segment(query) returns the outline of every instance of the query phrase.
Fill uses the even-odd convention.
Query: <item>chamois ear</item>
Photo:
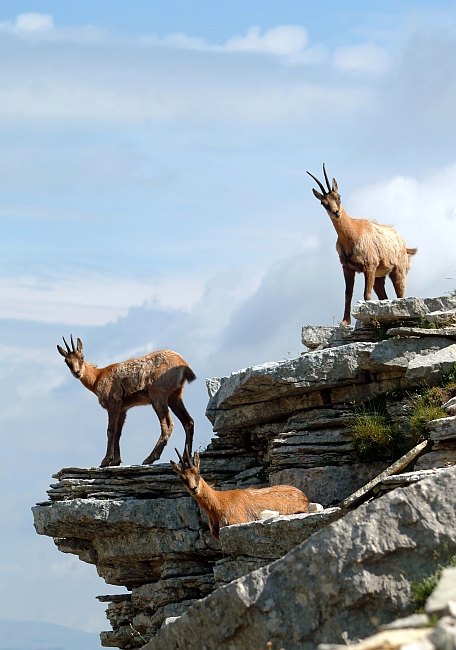
[[[319,193],[316,189],[312,188],[313,193],[316,198],[320,201],[324,198],[322,194]]]
[[[178,475],[180,475],[181,471],[181,469],[178,464],[171,460],[170,463],[173,471]]]
[[[193,457],[193,463],[197,470],[199,471],[200,464],[200,460],[199,453],[195,451]]]
[[[57,345],[58,352],[65,358],[67,357],[67,352],[59,345]]]
[[[335,178],[333,178],[332,187],[332,191],[338,193],[338,186],[337,182]]]
[[[77,338],[77,351],[81,353],[82,353],[83,346],[82,342],[80,338]]]

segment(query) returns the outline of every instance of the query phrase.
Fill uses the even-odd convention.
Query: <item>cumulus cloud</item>
[[[245,36],[237,36],[230,39],[222,49],[228,51],[239,51],[248,52],[267,53],[279,56],[284,56],[301,53],[308,43],[308,38],[307,31],[299,26],[287,25],[285,26],[279,26],[268,30],[262,35],[259,27],[255,26],[250,28],[247,32]]]
[[[26,32],[46,31],[51,30],[54,26],[54,21],[52,15],[48,14],[32,13],[26,13],[18,15],[14,24],[14,28],[19,31]]]
[[[334,62],[337,68],[345,72],[362,73],[372,73],[377,74],[385,72],[388,68],[390,63],[389,56],[386,50],[373,43],[365,43],[360,45],[339,47],[334,53]]]

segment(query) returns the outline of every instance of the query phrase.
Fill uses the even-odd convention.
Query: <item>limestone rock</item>
[[[449,613],[449,607],[450,603],[456,604],[456,567],[450,567],[443,570],[442,575],[437,585],[431,595],[426,602],[425,609],[426,614],[431,615],[436,614],[441,615]]]
[[[356,463],[338,466],[316,467],[310,469],[294,468],[281,470],[270,475],[270,481],[271,485],[285,484],[292,485],[303,491],[312,502],[317,502],[326,506],[339,503],[381,473],[387,466],[387,462],[374,462],[370,463]]]
[[[427,426],[431,440],[436,441],[443,441],[452,439],[456,439],[456,416],[450,416],[452,417],[441,418],[427,422]]]
[[[411,360],[408,366],[406,374],[406,378],[418,383],[425,382],[431,385],[437,382],[443,374],[451,371],[456,363],[456,344],[452,344],[436,352],[423,356],[418,356]]]
[[[402,338],[417,337],[422,337],[426,338],[431,337],[444,337],[452,339],[456,339],[456,327],[433,329],[414,327],[395,327],[387,330],[387,335],[393,337],[398,336]]]
[[[444,324],[448,323],[455,322],[456,318],[456,309],[449,309],[451,310],[438,311],[430,312],[422,317],[427,321],[431,323],[440,324]]]
[[[449,401],[442,405],[442,407],[450,416],[456,415],[456,397],[452,397]]]
[[[343,513],[340,508],[329,508],[321,512],[306,514],[284,515],[263,520],[228,526],[220,529],[220,538],[223,551],[229,556],[246,555],[247,548],[249,557],[264,558],[270,561],[280,558],[311,535],[341,517]]]
[[[413,297],[379,301],[375,300],[357,302],[353,309],[352,314],[356,319],[366,324],[374,322],[385,323],[401,320],[414,320],[424,316],[430,312],[441,311],[447,311],[456,308],[456,296],[443,296],[434,298],[417,298]]]
[[[361,368],[377,372],[399,370],[405,373],[410,366],[411,362],[418,357],[419,361],[425,360],[432,354],[450,346],[453,347],[447,339],[435,335],[426,339],[414,339],[406,340],[398,339],[386,340],[373,344],[367,344],[358,350],[359,364]]]
[[[421,456],[418,460],[415,466],[415,470],[424,470],[436,468],[444,468],[456,464],[456,449],[443,449],[445,450],[431,451]]]
[[[328,340],[341,328],[328,326],[313,326],[309,325],[307,326],[303,326],[301,339],[304,346],[312,350],[327,346]]]
[[[412,486],[391,492],[383,497],[362,506],[312,536],[278,561],[231,583],[198,602],[175,622],[159,631],[143,650],[200,650],[203,645],[206,650],[244,650],[249,647],[265,647],[268,640],[276,647],[285,647],[289,650],[313,650],[318,643],[342,643],[345,635],[349,639],[357,640],[375,632],[373,620],[381,624],[410,613],[410,584],[433,572],[438,564],[438,556],[456,553],[456,468],[451,468]]]

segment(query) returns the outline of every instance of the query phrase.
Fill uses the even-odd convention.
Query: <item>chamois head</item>
[[[69,368],[74,377],[81,379],[82,377],[84,362],[84,357],[82,353],[83,346],[81,339],[77,338],[77,346],[75,349],[75,345],[71,334],[70,338],[72,346],[71,350],[64,337],[62,337],[66,347],[66,352],[61,346],[57,345],[57,348],[60,354],[65,358],[65,362]]]
[[[338,193],[338,186],[336,181],[333,177],[333,182],[331,187],[325,168],[325,164],[323,164],[323,170],[328,190],[327,191],[319,180],[309,172],[307,172],[316,182],[324,194],[320,194],[316,189],[313,189],[314,196],[319,200],[328,213],[331,218],[339,218],[340,216],[341,199]]]
[[[199,472],[200,460],[198,452],[194,452],[192,461],[188,448],[186,445],[185,456],[185,461],[177,449],[175,450],[180,460],[180,464],[179,465],[173,461],[169,461],[173,470],[181,479],[189,493],[194,496],[198,495],[200,491],[200,483],[201,477]]]

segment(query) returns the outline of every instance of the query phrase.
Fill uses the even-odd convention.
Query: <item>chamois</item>
[[[371,300],[373,289],[380,300],[386,300],[385,279],[389,275],[398,298],[404,297],[406,286],[406,276],[411,266],[411,256],[416,255],[417,249],[407,248],[405,242],[395,229],[387,225],[382,225],[370,220],[350,218],[341,204],[337,183],[334,178],[331,186],[323,163],[323,171],[327,186],[327,190],[315,176],[307,172],[316,182],[321,190],[322,194],[313,188],[313,194],[321,203],[330,217],[338,235],[336,247],[342,265],[345,281],[345,310],[341,325],[349,325],[351,318],[351,304],[356,273],[363,273],[365,278],[364,300]]]
[[[67,351],[57,344],[57,349],[63,357],[72,374],[88,389],[97,395],[100,405],[108,411],[107,451],[100,467],[121,465],[120,438],[128,409],[137,406],[151,404],[160,420],[161,434],[151,454],[142,463],[150,464],[159,459],[166,444],[173,431],[174,425],[169,412],[169,407],[183,425],[186,435],[186,444],[191,449],[193,442],[194,422],[185,407],[182,398],[185,381],[192,382],[197,378],[184,359],[178,354],[170,350],[161,350],[149,353],[141,357],[110,365],[104,368],[99,368],[84,361],[82,340],[78,338],[76,348],[71,334],[72,350],[63,337]]]
[[[185,453],[186,461],[176,449],[180,461],[180,465],[171,460],[170,462],[173,470],[180,478],[189,492],[208,516],[210,529],[213,536],[220,542],[219,531],[221,527],[258,520],[262,511],[267,510],[277,511],[281,514],[291,514],[304,513],[308,511],[309,500],[305,494],[297,488],[287,485],[280,485],[260,489],[252,488],[221,491],[216,491],[210,487],[200,475],[200,460],[198,452],[194,452],[192,463],[191,455],[187,447]]]

